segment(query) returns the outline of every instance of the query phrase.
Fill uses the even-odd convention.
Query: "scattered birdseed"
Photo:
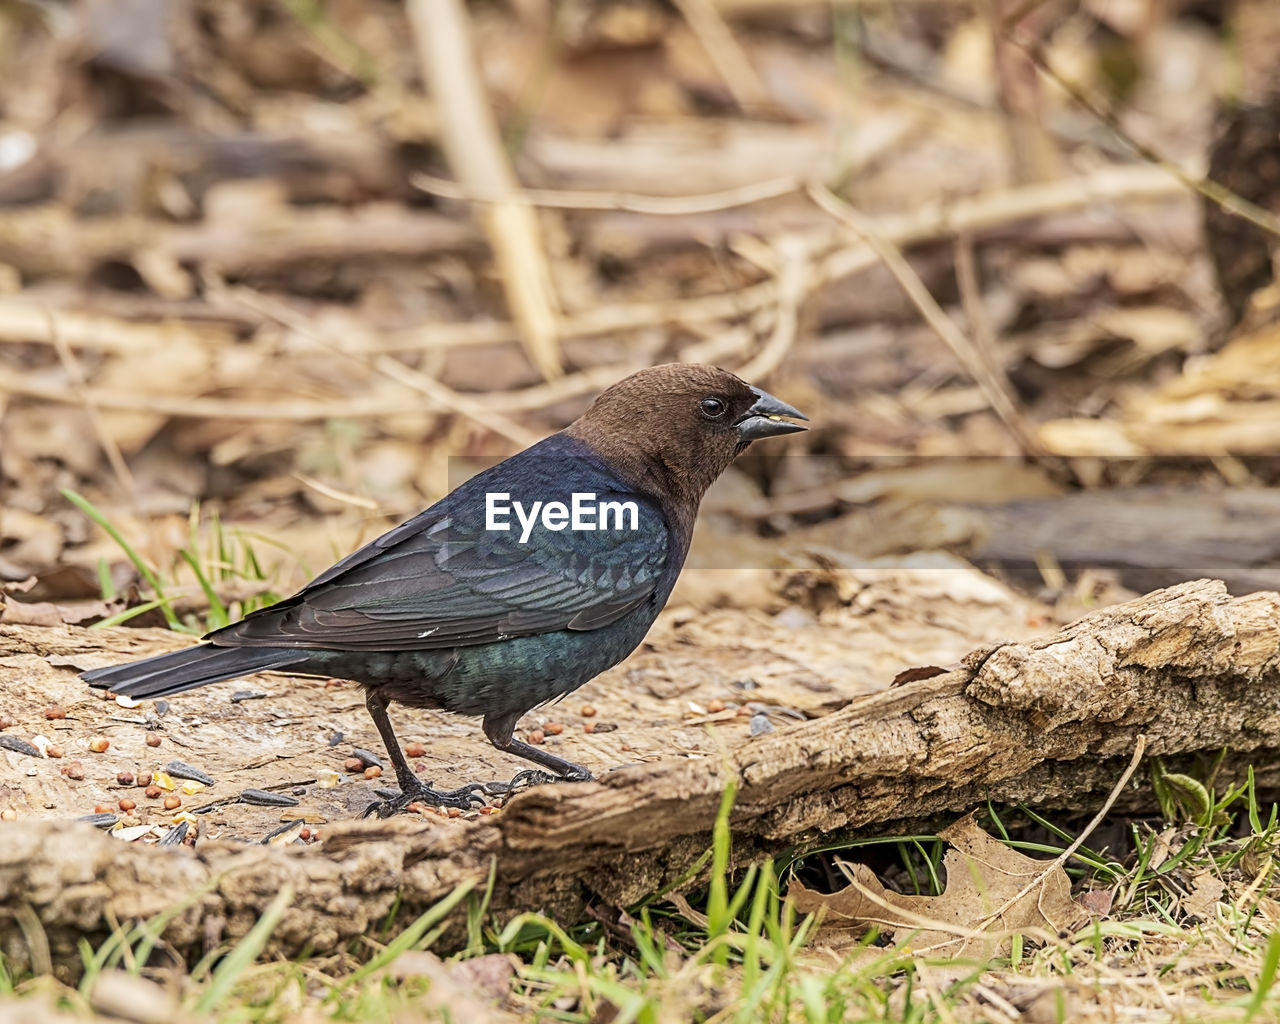
[[[765,712],[759,711],[751,717],[749,725],[750,731],[750,735],[753,737],[773,732],[774,728]]]
[[[564,732],[564,727],[561,723],[555,722],[549,722],[543,727],[543,731],[548,734],[556,736],[560,735]]]
[[[129,812],[135,809],[137,805],[134,800],[127,798],[121,798],[117,805],[121,811]]]
[[[133,786],[135,783],[135,777],[131,772],[125,771],[121,771],[116,775],[116,780],[119,785],[126,786]]]
[[[49,720],[64,720],[67,716],[66,709],[59,705],[53,705],[45,709],[44,714],[45,718]]]
[[[266,693],[252,690],[241,690],[233,693],[230,698],[233,703],[239,703],[245,701],[257,699],[262,699],[268,696]]]
[[[591,717],[595,716],[597,712],[594,706],[590,705],[584,705],[581,709],[581,715],[584,717]]]
[[[204,771],[180,760],[171,760],[164,768],[172,777],[196,781],[206,786],[212,786],[215,780]]]
[[[119,816],[114,813],[106,812],[104,813],[97,813],[76,817],[75,821],[88,824],[98,828],[106,829],[115,826],[119,820]]]
[[[593,731],[597,733],[602,733],[615,731],[619,728],[616,722],[597,722]]]
[[[51,744],[46,748],[45,753],[46,757],[51,758],[62,758],[64,755],[64,751],[62,747],[56,744]]]
[[[589,721],[583,724],[583,731],[588,734],[594,733],[596,723]]]
[[[157,799],[162,796],[163,792],[159,786],[154,785],[150,785],[145,788],[144,793],[147,798],[152,799]]]
[[[61,774],[70,779],[78,781],[84,779],[84,772],[81,762],[77,761],[72,761],[61,769]]]
[[[42,757],[48,757],[47,752],[51,742],[48,738],[43,735],[37,735],[32,737],[31,742],[33,746],[37,749]]]
[[[146,736],[146,745],[150,747],[159,747],[161,744],[161,738],[153,733]]]
[[[190,827],[188,821],[181,821],[176,825],[165,833],[158,841],[157,846],[169,846],[181,844],[185,838]]]
[[[316,772],[318,788],[327,789],[336,787],[341,780],[342,776],[337,772],[330,769],[321,769]]]
[[[0,747],[8,749],[16,753],[24,754],[28,756],[37,757],[41,756],[38,748],[30,743],[15,736],[4,734],[0,734]]]
[[[371,765],[364,770],[364,778],[369,779],[374,779],[380,777],[382,773],[382,768],[376,765]]]
[[[122,824],[112,829],[108,834],[124,842],[133,842],[153,832],[155,826],[147,824],[143,824],[128,826]]]
[[[344,770],[348,772],[362,772],[365,766],[359,758],[354,757],[350,757],[345,760],[343,764]]]
[[[259,841],[260,845],[285,845],[298,838],[302,829],[306,824],[304,819],[294,819],[278,827],[270,832]]]
[[[372,767],[385,768],[385,762],[376,754],[370,751],[353,746],[352,751],[353,755],[360,760],[365,768]]]
[[[713,699],[707,702],[707,711],[710,713],[716,713],[724,711],[726,708],[725,702],[719,699]]]
[[[152,775],[148,772],[139,773],[136,778],[136,785],[144,788],[150,786],[153,781]]]
[[[410,742],[404,745],[404,753],[409,758],[418,758],[424,756],[426,752],[426,748],[423,744],[416,742]]]
[[[0,730],[8,729],[14,725],[14,720],[4,715],[0,715]]]
[[[545,736],[542,730],[534,730],[528,735],[529,742],[536,744],[543,744],[545,741]]]
[[[328,745],[331,747],[340,745],[344,740],[344,734],[339,731],[331,733],[328,739]]]
[[[103,753],[110,747],[110,741],[104,737],[94,737],[88,742],[89,750],[96,753]]]
[[[299,802],[296,798],[286,794],[250,788],[242,791],[238,798],[243,802],[256,805],[267,806],[297,806]]]
[[[168,711],[170,706],[167,700],[159,699],[154,702],[155,713],[159,716],[164,716]]]
[[[139,707],[142,702],[126,695],[115,695],[115,701],[119,707],[126,709],[131,709]]]
[[[181,806],[181,798],[175,795],[169,795],[164,798],[163,803],[164,810],[174,810]]]

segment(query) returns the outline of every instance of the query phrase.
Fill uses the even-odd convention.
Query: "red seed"
[[[584,705],[581,709],[581,715],[584,717],[592,717],[596,715],[597,711],[592,705]]]
[[[85,777],[81,762],[77,761],[73,761],[61,768],[61,774],[73,780],[81,780]]]
[[[424,756],[426,752],[426,748],[423,744],[416,742],[410,742],[405,745],[404,749],[405,755],[409,758],[418,758]]]
[[[555,722],[548,722],[543,728],[545,733],[553,735],[559,735],[563,732],[564,727],[561,723]]]
[[[164,798],[163,803],[163,807],[167,810],[173,810],[179,808],[181,805],[181,799],[175,795],[169,795]]]
[[[113,811],[113,808],[109,805],[103,804],[99,804],[94,806],[94,813],[109,813]]]
[[[53,705],[45,709],[44,714],[45,718],[49,720],[61,720],[67,717],[66,709],[59,705]]]
[[[545,741],[545,736],[542,730],[533,730],[529,735],[529,742],[536,744],[543,744]]]
[[[583,731],[589,734],[594,732],[595,726],[596,723],[589,721],[583,724]]]
[[[135,782],[135,777],[131,772],[125,771],[117,773],[116,780],[119,785],[126,786],[133,786]]]
[[[724,711],[726,708],[724,701],[717,699],[712,699],[707,704],[707,711],[711,713],[716,713]]]
[[[305,827],[300,830],[298,838],[304,841],[311,839],[311,830]]]
[[[141,787],[150,787],[153,781],[151,773],[139,773],[136,779],[136,784]]]
[[[159,786],[153,785],[148,785],[144,791],[145,796],[150,799],[157,799],[161,797],[163,792]]]
[[[51,758],[60,758],[64,756],[64,752],[61,746],[51,744],[46,749],[47,756]]]
[[[343,767],[346,772],[361,772],[364,768],[364,763],[358,758],[353,757],[345,759]]]
[[[370,766],[364,770],[364,777],[367,779],[374,779],[379,777],[382,773],[382,769],[376,765],[374,766]]]
[[[121,811],[128,812],[134,810],[137,806],[134,800],[127,798],[123,798],[118,801],[118,806]]]
[[[450,807],[446,809],[446,813],[449,818],[455,818],[461,816],[461,810],[456,807]]]
[[[89,743],[89,748],[92,752],[99,753],[105,752],[110,747],[110,741],[103,737],[93,737]]]
[[[161,744],[161,739],[158,735],[152,734],[148,734],[146,738],[146,745],[150,747],[159,747]]]
[[[633,749],[629,744],[621,744],[619,749],[624,752],[629,752]]]

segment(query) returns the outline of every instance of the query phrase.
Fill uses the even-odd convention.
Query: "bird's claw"
[[[404,811],[413,803],[418,802],[440,807],[451,807],[469,811],[477,806],[483,806],[485,802],[480,794],[484,788],[483,784],[471,783],[450,791],[438,791],[420,783],[398,790],[379,788],[374,791],[383,799],[374,802],[367,807],[362,816],[386,819]]]
[[[554,774],[540,769],[527,769],[517,773],[509,782],[497,781],[481,784],[477,784],[486,795],[495,797],[506,796],[534,786],[568,782],[591,781],[593,777],[583,769],[580,774],[570,772],[563,775]]]

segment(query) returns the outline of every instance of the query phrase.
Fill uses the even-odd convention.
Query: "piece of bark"
[[[1148,752],[1176,765],[1180,755],[1231,748],[1223,772],[1254,763],[1262,786],[1275,785],[1277,772],[1267,766],[1280,749],[1280,593],[1231,597],[1219,581],[1194,581],[1094,613],[1039,641],[991,646],[969,655],[962,668],[861,699],[833,714],[744,742],[721,758],[675,759],[620,768],[598,782],[540,788],[513,799],[501,814],[471,822],[349,821],[326,826],[323,844],[305,849],[204,842],[193,852],[132,847],[72,822],[0,823],[0,946],[15,971],[30,962],[19,918],[30,906],[41,923],[58,971],[70,977],[77,969],[76,940],[106,935],[109,921],[144,919],[185,898],[191,903],[166,926],[164,940],[177,950],[199,953],[208,921],[221,921],[219,937],[232,940],[246,932],[287,881],[298,894],[271,941],[279,955],[332,949],[370,929],[398,900],[402,924],[466,880],[483,885],[492,864],[496,873],[490,909],[502,921],[523,910],[539,910],[567,924],[581,917],[588,899],[626,905],[678,880],[708,846],[727,771],[741,786],[731,820],[738,864],[796,846],[827,843],[870,830],[883,835],[924,816],[960,813],[987,800],[1076,809],[1102,798],[1120,775],[1140,734],[1148,737]],[[1145,794],[1130,789],[1119,803],[1132,807]]]

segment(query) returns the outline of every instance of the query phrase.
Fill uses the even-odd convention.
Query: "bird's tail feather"
[[[81,678],[93,687],[140,699],[170,696],[187,690],[268,669],[280,668],[306,660],[307,652],[282,649],[222,647],[210,643],[115,666],[96,669],[83,673]]]

